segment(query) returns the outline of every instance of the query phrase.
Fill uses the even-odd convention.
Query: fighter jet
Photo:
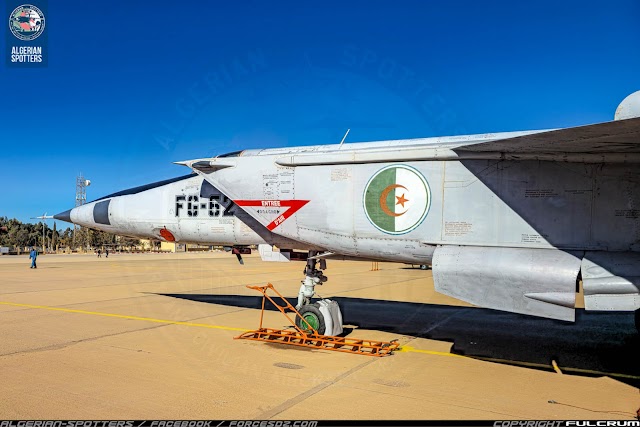
[[[226,246],[227,250],[235,254],[242,264],[242,254],[250,252],[249,245],[259,245],[260,253],[265,261],[287,261],[298,254],[291,249],[314,250],[314,246],[300,243],[272,233],[243,211],[238,209],[235,204],[204,179],[195,174],[191,174],[117,192],[53,216],[54,219],[62,220],[90,228],[127,236],[173,242],[184,242]],[[272,245],[289,249],[280,251],[272,251]]]
[[[482,307],[574,322],[576,295],[582,282],[586,310],[636,311],[637,323],[640,297],[640,90],[626,98],[618,107],[614,121],[572,128],[329,145],[248,150],[228,155],[180,162],[199,174],[270,231],[293,240],[326,249],[312,258],[327,259],[339,256],[432,265],[435,290]],[[307,293],[314,293],[312,280]]]

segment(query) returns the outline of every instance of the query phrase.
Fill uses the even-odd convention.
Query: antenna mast
[[[341,148],[347,136],[350,131],[350,127],[346,132],[340,143],[339,148]]]

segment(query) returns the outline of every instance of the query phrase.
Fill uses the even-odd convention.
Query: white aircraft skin
[[[238,155],[179,162],[192,168],[268,229],[287,238],[327,249],[326,259],[338,254],[345,256],[432,265],[436,290],[483,307],[573,321],[578,279],[583,281],[586,309],[632,311],[640,307],[640,90],[626,98],[616,112],[616,121],[568,129],[519,132],[244,151]]]
[[[147,239],[216,245],[237,246],[277,244],[283,247],[291,247],[292,242],[297,248],[308,249],[308,246],[293,242],[265,230],[257,232],[235,215],[236,205],[196,174],[189,175],[122,191],[58,214],[54,218],[91,228],[117,234]],[[255,222],[252,218],[248,217],[248,223]],[[250,224],[255,228],[264,228],[258,225]]]
[[[327,280],[322,271],[326,268],[326,262],[320,262],[320,269],[316,269],[318,261],[294,250],[305,250],[311,257],[322,249],[315,245],[310,245],[275,234],[259,223],[204,179],[196,174],[192,174],[122,191],[58,214],[54,218],[94,229],[121,235],[166,241],[221,245],[236,255],[240,264],[244,263],[241,255],[246,246],[257,244],[262,261],[283,262],[298,260],[306,261],[305,273],[306,277],[300,288],[298,308],[310,302],[315,285]],[[282,249],[273,251],[274,245]]]

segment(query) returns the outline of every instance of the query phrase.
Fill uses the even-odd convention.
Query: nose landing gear
[[[329,279],[324,275],[322,270],[326,269],[326,263],[323,259],[319,261],[313,258],[318,253],[315,251],[309,251],[309,253],[304,271],[305,277],[301,282],[301,286],[299,291],[297,304],[295,308],[300,311],[303,306],[310,304],[311,299],[315,293],[315,285],[321,285]],[[315,268],[319,265],[320,268]]]

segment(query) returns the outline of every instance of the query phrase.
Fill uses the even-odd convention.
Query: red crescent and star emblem
[[[399,213],[394,213],[389,207],[387,203],[387,197],[390,192],[397,188],[401,188],[407,191],[407,188],[402,185],[397,184],[393,184],[386,187],[381,193],[379,200],[380,207],[384,213],[390,216],[397,217],[404,215],[407,211]],[[405,198],[404,192],[401,196],[395,196],[397,200],[396,205],[400,205],[404,208],[404,204],[410,200]]]

